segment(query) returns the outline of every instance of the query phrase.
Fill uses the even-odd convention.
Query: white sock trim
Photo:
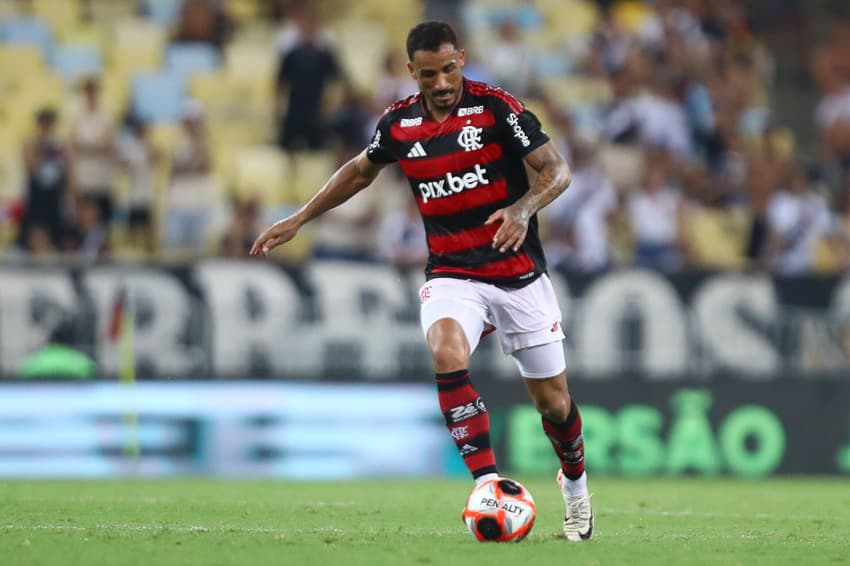
[[[586,472],[583,472],[581,476],[576,481],[565,477],[562,488],[565,494],[569,497],[576,497],[588,495],[587,484],[587,477]]]
[[[475,479],[476,485],[481,485],[485,482],[491,480],[500,478],[497,473],[489,473],[481,476]]]

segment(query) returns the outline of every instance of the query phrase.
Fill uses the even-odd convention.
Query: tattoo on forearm
[[[545,167],[540,171],[531,188],[526,199],[521,199],[522,203],[521,208],[524,216],[529,217],[547,205],[566,189],[567,184],[557,173],[557,168],[553,167]]]

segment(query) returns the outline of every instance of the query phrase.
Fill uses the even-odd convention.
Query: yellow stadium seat
[[[245,24],[258,19],[260,14],[259,7],[259,3],[255,0],[225,0],[225,10],[228,16],[234,20],[238,24]]]
[[[632,0],[621,1],[615,4],[613,13],[616,20],[625,28],[631,31],[635,32],[639,31],[645,20],[651,13],[644,3]]]
[[[18,199],[22,196],[24,171],[22,157],[22,147],[21,140],[15,139],[7,125],[0,121],[0,200]]]
[[[62,39],[66,39],[71,32],[77,27],[80,21],[81,12],[79,3],[75,0],[67,0],[59,2],[55,0],[32,0],[33,11],[35,15],[49,23],[56,36]]]
[[[33,130],[35,113],[42,107],[51,107],[60,112],[60,129],[66,125],[61,113],[68,99],[65,84],[59,77],[46,73],[32,75],[23,83],[19,87],[4,105],[8,109],[15,109],[6,115],[6,123],[14,139],[21,140],[28,136]]]
[[[260,80],[271,85],[277,71],[278,61],[278,52],[267,44],[251,42],[240,42],[232,43],[225,48],[224,59],[224,66],[228,74],[237,78]]]
[[[744,267],[745,259],[743,253],[745,248],[743,227],[734,214],[723,210],[705,208],[691,213],[686,228],[688,232],[686,236],[694,262],[701,267],[721,269],[738,269]]]
[[[266,145],[270,138],[260,126],[253,122],[237,121],[213,121],[211,117],[208,123],[209,137],[213,159],[214,173],[218,179],[225,183],[232,184],[235,177],[235,157],[242,149],[247,148]]]
[[[543,52],[553,50],[557,52],[559,56],[563,56],[560,52],[563,46],[564,40],[563,33],[550,27],[542,27],[534,30],[532,33],[525,33],[523,36],[523,42],[527,47],[536,52]]]
[[[549,132],[553,132],[552,121],[549,111],[543,102],[534,98],[525,98],[523,103],[531,112],[537,116],[541,123],[543,130]]]
[[[160,65],[167,40],[167,31],[157,23],[139,18],[124,18],[114,22],[112,38],[112,68],[130,79],[133,71],[157,69]]]
[[[205,108],[211,140],[216,158],[215,167],[217,174],[223,179],[229,179],[232,171],[232,157],[235,151],[242,147],[263,144],[274,138],[276,130],[276,123],[272,118],[273,114],[270,84],[247,81],[235,78],[222,70],[196,76],[192,81],[189,89],[190,95],[200,101]]]
[[[594,3],[587,0],[536,0],[536,4],[541,11],[548,28],[558,33],[566,40],[580,39],[589,35],[593,32],[599,20],[599,13]]]
[[[154,186],[156,190],[155,199],[156,205],[158,210],[165,206],[164,200],[166,195],[163,189],[167,186],[169,179],[171,167],[171,158],[174,146],[179,133],[180,126],[176,124],[163,123],[159,123],[150,126],[148,135],[152,145],[161,157],[155,168],[154,175]]]
[[[603,104],[610,100],[612,96],[610,86],[607,81],[577,76],[567,76],[569,77],[547,78],[542,84],[545,95],[559,106],[581,106],[591,104],[596,105]]]
[[[366,21],[347,21],[341,23],[333,32],[335,42],[340,61],[356,90],[371,93],[382,69],[387,46],[385,28],[378,23]]]
[[[46,68],[41,51],[35,46],[27,44],[0,44],[0,75],[11,88],[18,88],[20,81],[26,81],[31,75],[44,73]]]
[[[253,117],[260,117],[267,121],[270,117],[273,92],[271,81],[256,81],[235,76],[223,71],[214,71],[196,75],[192,80],[189,87],[189,93],[203,103],[209,115],[225,115],[233,119],[241,119]]]
[[[123,111],[127,106],[129,98],[129,87],[127,79],[124,75],[118,73],[106,72],[100,76],[101,97],[105,106],[115,111]]]
[[[153,145],[166,155],[170,155],[179,136],[180,128],[179,124],[167,123],[160,123],[151,126],[148,134]]]
[[[275,206],[288,203],[290,172],[289,163],[287,157],[278,147],[269,145],[257,145],[243,148],[236,151],[233,157],[233,172],[230,185],[232,190],[232,194],[238,198],[247,199],[258,197],[265,205]]]
[[[193,76],[189,85],[189,92],[192,97],[200,101],[203,105],[205,110],[208,114],[213,111],[213,108],[223,106],[229,103],[231,96],[226,86],[221,86],[226,82],[227,78],[226,74],[219,70],[198,73]]]
[[[63,39],[68,43],[87,44],[98,48],[101,53],[108,56],[112,46],[111,31],[105,25],[100,25],[96,22],[81,22],[66,32]],[[105,63],[109,57],[104,57]]]
[[[262,45],[266,48],[274,51],[273,47],[277,37],[280,32],[280,28],[271,22],[261,20],[251,22],[234,30],[227,45],[251,44]]]
[[[111,62],[110,69],[115,73],[124,77],[124,80],[131,82],[135,73],[143,71],[153,71],[160,67],[162,59],[162,50],[155,47],[137,49],[129,47],[115,47],[111,53]]]
[[[4,19],[13,17],[19,14],[17,0],[0,0],[0,22]]]
[[[332,151],[303,151],[292,153],[292,166],[294,173],[294,185],[293,190],[296,201],[299,205],[307,202],[326,182],[333,173],[336,167],[336,160]]]
[[[394,0],[390,2],[383,0],[361,0],[357,2],[345,2],[343,9],[345,13],[339,20],[352,21],[361,21],[374,22],[383,28],[389,44],[398,49],[403,48],[408,30],[424,18],[424,2],[417,0]]]
[[[829,235],[820,239],[815,246],[812,261],[814,272],[822,274],[834,274],[846,271],[848,263],[850,260],[850,246],[845,238],[834,235]]]
[[[98,21],[111,26],[116,20],[133,17],[137,10],[137,3],[124,0],[87,0],[91,16],[94,21]]]

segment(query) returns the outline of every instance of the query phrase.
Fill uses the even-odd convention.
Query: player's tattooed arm
[[[364,151],[338,169],[318,192],[302,207],[291,215],[276,222],[266,229],[255,241],[250,252],[251,255],[266,257],[272,249],[291,240],[304,224],[333,208],[345,202],[372,183],[384,165],[371,162]]]
[[[493,238],[492,247],[504,252],[508,250],[518,251],[525,239],[531,217],[538,211],[547,205],[565,190],[571,181],[570,170],[564,158],[552,142],[548,141],[528,154],[524,159],[525,163],[538,174],[527,193],[513,204],[493,213],[485,223],[489,224],[501,221],[501,225]]]

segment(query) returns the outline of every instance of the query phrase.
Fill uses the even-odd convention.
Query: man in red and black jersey
[[[431,254],[427,269],[427,278],[440,277],[472,278],[507,287],[523,287],[546,271],[545,262],[537,232],[537,219],[532,214],[527,223],[527,234],[515,233],[513,241],[502,244],[515,248],[510,254],[492,244],[501,224],[493,214],[516,201],[529,192],[529,184],[522,158],[550,141],[541,129],[539,121],[508,93],[492,86],[463,79],[458,86],[453,110],[444,116],[430,110],[423,94],[418,93],[389,107],[380,120],[372,143],[367,150],[367,158],[374,163],[391,163],[397,160],[409,181],[423,218]],[[461,67],[462,62],[450,63]]]
[[[292,239],[304,223],[341,204],[371,184],[384,165],[398,161],[409,181],[426,229],[430,254],[426,271],[427,281],[420,291],[422,328],[434,361],[439,400],[449,430],[474,479],[479,483],[499,476],[490,442],[488,413],[468,375],[469,359],[483,335],[495,330],[505,353],[512,356],[542,417],[543,427],[562,463],[557,478],[566,507],[563,531],[570,541],[588,540],[592,535],[593,517],[586,481],[581,415],[567,388],[560,310],[547,274],[535,214],[568,187],[571,173],[564,159],[541,128],[539,120],[513,96],[499,88],[463,78],[465,55],[449,25],[432,21],[414,26],[407,38],[408,69],[420,88],[418,93],[389,107],[380,120],[371,143],[362,153],[341,167],[303,208],[268,228],[255,242],[251,254],[266,256],[271,249]],[[535,172],[531,183],[525,170]]]

